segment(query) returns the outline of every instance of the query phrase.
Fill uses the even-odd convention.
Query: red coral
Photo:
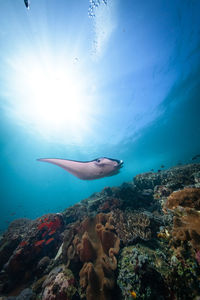
[[[57,216],[52,219],[52,217],[50,216],[48,217],[44,217],[46,218],[40,219],[40,223],[41,222],[38,226],[38,229],[39,231],[44,230],[42,237],[45,237],[47,235],[53,235],[57,230],[61,228],[62,224],[61,218],[58,216]]]
[[[18,245],[21,247],[23,247],[27,245],[29,243],[27,241],[23,241]]]
[[[43,240],[38,241],[33,244],[36,246],[36,247],[41,245],[45,242],[44,238]]]
[[[45,244],[47,245],[53,241],[54,239],[53,238],[49,238],[46,242]]]
[[[55,234],[56,230],[53,230],[49,232],[49,235],[51,235]]]
[[[61,226],[61,222],[59,218],[57,216],[54,221],[42,222],[42,223],[38,225],[38,229],[40,230],[44,228],[48,229],[49,230],[54,231],[56,230]],[[46,220],[46,219],[47,218],[43,219]]]
[[[43,239],[45,236],[45,235],[49,232],[45,231],[42,235]]]

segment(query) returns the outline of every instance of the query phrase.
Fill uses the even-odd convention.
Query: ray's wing
[[[76,161],[63,159],[51,158],[39,158],[41,159],[36,159],[39,161],[51,163],[60,167],[64,169],[75,176],[81,179],[86,179],[85,176],[84,171],[82,166],[84,163]]]
[[[52,158],[41,158],[36,160],[39,161],[51,163],[61,167],[68,171],[70,167],[69,160],[62,159]]]

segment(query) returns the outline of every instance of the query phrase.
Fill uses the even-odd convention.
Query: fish
[[[135,291],[130,291],[131,294],[134,299],[136,299],[136,295],[137,296]]]
[[[24,0],[24,3],[27,9],[30,9],[30,1],[28,0]]]
[[[200,154],[195,155],[193,158],[192,156],[192,160],[196,160],[196,159],[200,158]]]
[[[50,158],[43,158],[37,159],[38,161],[51,163],[56,165],[66,170],[67,171],[80,179],[85,180],[90,180],[99,179],[105,177],[112,176],[119,173],[119,172],[123,165],[123,161],[121,160],[104,157],[99,157],[101,158],[97,158],[90,161],[80,161],[64,159]]]

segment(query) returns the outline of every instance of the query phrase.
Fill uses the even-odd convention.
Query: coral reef
[[[140,189],[154,189],[156,186],[163,185],[167,188],[169,188],[173,191],[182,188],[189,185],[193,185],[198,182],[197,177],[198,179],[200,168],[200,164],[190,164],[186,165],[173,167],[168,170],[166,170],[156,173],[151,172],[140,174],[134,177],[134,184]]]
[[[0,240],[0,300],[85,300],[102,300],[155,299],[166,300],[193,299],[197,300],[200,294],[200,164],[189,164],[160,171],[156,173],[150,172],[137,175],[132,182],[124,183],[118,187],[106,187],[101,191],[57,214],[48,214],[35,220],[21,219],[13,221]]]

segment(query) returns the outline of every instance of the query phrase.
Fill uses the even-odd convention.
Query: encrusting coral
[[[80,276],[80,285],[82,289],[82,293],[85,293],[87,300],[107,300],[112,299],[112,291],[115,286],[115,276],[114,271],[117,267],[117,260],[115,256],[119,251],[120,240],[114,231],[114,227],[112,224],[113,220],[110,214],[105,214],[101,213],[93,217],[84,219],[80,224],[79,229],[77,229],[77,233],[67,251],[69,259],[73,259],[73,253],[75,258],[77,254],[79,258],[84,264],[79,274]]]

